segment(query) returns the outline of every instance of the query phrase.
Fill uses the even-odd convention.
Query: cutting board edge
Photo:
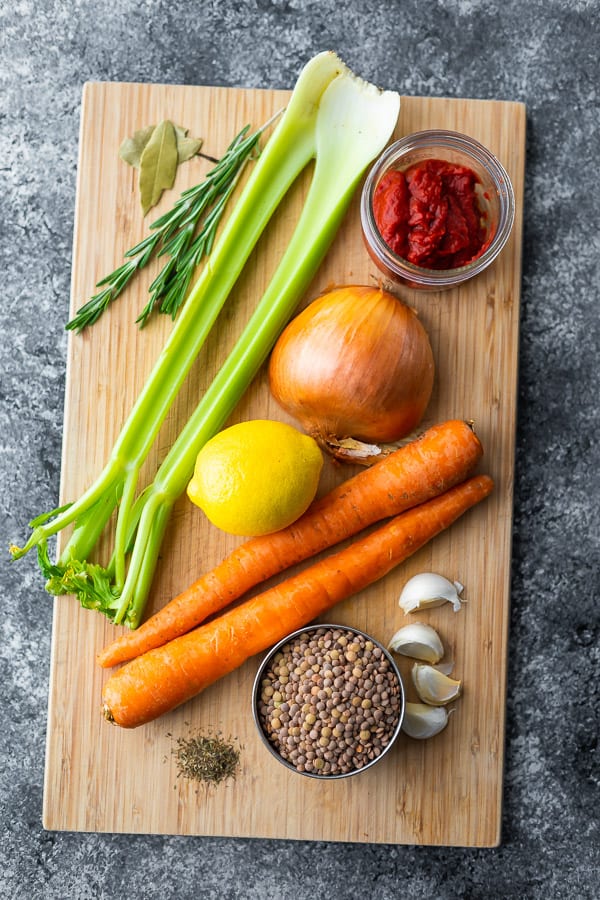
[[[447,94],[437,96],[414,94],[406,94],[391,86],[379,86],[381,91],[394,91],[399,94],[401,103],[405,100],[416,101],[439,101],[460,104],[465,103],[484,106],[505,105],[521,108],[521,113],[526,119],[527,105],[525,101],[503,98],[457,97]],[[163,90],[172,89],[180,90],[197,89],[224,91],[236,91],[251,94],[281,92],[287,93],[291,96],[293,86],[250,87],[241,85],[230,84],[216,85],[161,81],[151,83],[151,87]],[[137,88],[144,89],[148,87],[148,83],[135,81],[119,81],[96,79],[89,79],[81,83],[82,100],[89,89],[102,88]]]

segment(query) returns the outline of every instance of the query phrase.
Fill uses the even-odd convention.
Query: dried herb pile
[[[229,778],[235,778],[238,769],[240,758],[240,751],[231,741],[227,741],[219,735],[213,736],[200,735],[189,738],[178,738],[173,750],[176,760],[179,776],[195,781],[207,784],[217,785]]]

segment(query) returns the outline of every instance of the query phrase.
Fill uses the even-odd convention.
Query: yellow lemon
[[[322,454],[315,440],[290,425],[270,420],[252,420],[226,428],[206,443],[197,456],[194,474],[187,488],[188,498],[201,508],[211,522],[223,531],[236,535],[255,536],[281,530],[303,514],[315,497],[323,464]]]

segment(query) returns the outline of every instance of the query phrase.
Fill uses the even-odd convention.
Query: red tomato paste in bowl
[[[498,254],[508,238],[514,219],[514,197],[508,176],[498,161],[481,145],[466,136],[450,132],[419,132],[392,145],[374,166],[365,183],[361,205],[363,232],[371,257],[385,273],[412,286],[432,289],[450,287],[482,271]]]
[[[490,236],[486,221],[486,213],[481,210],[476,186],[481,182],[471,168],[436,159],[428,159],[403,171],[393,170],[386,173],[378,184],[373,198],[373,210],[376,224],[384,241],[396,254],[417,266],[433,269],[449,269],[466,265],[478,257],[490,243]]]

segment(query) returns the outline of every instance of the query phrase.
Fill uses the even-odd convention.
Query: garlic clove
[[[462,584],[458,581],[452,582],[443,576],[433,573],[421,573],[411,578],[404,587],[400,595],[399,604],[406,614],[410,612],[439,606],[446,602],[452,603],[455,612],[461,608],[461,601],[459,596],[464,589]]]
[[[454,668],[454,661],[450,660],[439,664],[436,667],[439,671],[446,675],[451,675]]]
[[[461,680],[454,680],[432,665],[417,663],[412,667],[412,680],[420,699],[427,704],[437,706],[445,705],[455,699],[460,695],[462,684]]]
[[[444,707],[439,707],[418,703],[406,702],[405,711],[401,728],[409,737],[417,739],[425,739],[433,737],[445,728],[449,717],[449,711]]]
[[[421,623],[415,623],[402,627],[394,634],[389,643],[389,649],[399,654],[432,663],[438,662],[444,656],[444,648],[441,640],[434,628],[429,625]]]

